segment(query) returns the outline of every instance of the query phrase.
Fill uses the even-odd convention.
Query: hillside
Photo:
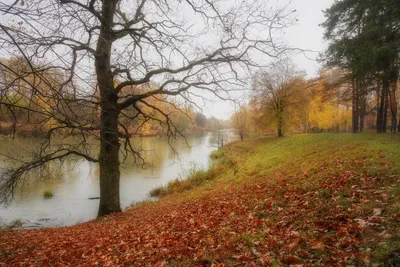
[[[219,161],[210,170],[192,173],[188,180],[173,183],[155,193],[163,196],[160,201],[142,203],[124,212],[89,222],[66,228],[14,231],[0,230],[0,266],[74,266],[78,265],[93,266],[279,266],[301,264],[308,266],[367,266],[374,263],[390,266],[399,266],[400,259],[400,137],[395,135],[362,134],[358,135],[340,134],[332,135],[320,134],[316,135],[299,135],[282,138],[263,138],[230,144],[214,155]]]

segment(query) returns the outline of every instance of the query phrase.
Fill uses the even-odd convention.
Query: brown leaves
[[[320,250],[324,248],[324,246],[322,242],[320,241],[315,240],[315,242],[314,240],[311,244],[311,248],[316,250]]]
[[[353,162],[336,159],[332,164],[338,168],[333,172],[328,172],[330,164],[325,163],[314,171],[305,172],[301,171],[296,177],[284,177],[276,175],[278,182],[271,185],[267,179],[240,186],[233,186],[226,190],[212,191],[199,198],[173,202],[161,202],[155,205],[139,207],[122,214],[109,216],[99,220],[66,228],[0,232],[0,261],[5,266],[68,266],[72,265],[89,266],[114,266],[118,265],[151,266],[173,265],[192,266],[228,266],[233,265],[268,266],[277,261],[289,265],[311,265],[315,263],[325,266],[339,266],[349,262],[369,261],[369,254],[361,253],[360,247],[367,241],[362,239],[366,232],[373,234],[370,240],[383,240],[391,237],[388,231],[381,229],[387,221],[398,222],[400,218],[398,214],[390,215],[380,206],[372,206],[366,213],[362,207],[390,200],[390,196],[381,189],[383,180],[370,176],[366,173],[348,167],[362,168],[362,162]],[[323,178],[315,179],[318,174]]]
[[[295,265],[300,264],[303,262],[299,257],[293,256],[286,256],[285,258],[285,256],[281,258],[280,261],[285,264],[291,265]]]

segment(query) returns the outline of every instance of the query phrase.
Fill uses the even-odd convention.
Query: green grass
[[[54,196],[51,190],[46,190],[43,192],[43,196],[45,199],[49,199],[53,197]]]
[[[219,149],[220,150],[216,150],[212,151],[211,155],[210,156],[211,159],[220,159],[224,157],[225,156],[223,151]]]
[[[143,200],[138,202],[132,202],[129,208],[135,208],[145,206],[151,205],[155,203],[156,203],[156,201],[151,199],[145,199],[147,200]]]
[[[381,135],[373,134],[361,134],[357,135],[349,134],[315,134],[313,135],[297,135],[281,138],[261,138],[242,143],[235,143],[227,145],[223,149],[228,158],[236,162],[240,162],[238,172],[245,179],[258,176],[264,176],[276,170],[281,169],[285,166],[285,171],[295,173],[300,169],[305,171],[310,170],[317,166],[321,160],[333,161],[338,157],[350,159],[359,156],[372,157],[376,160],[381,161],[382,152],[386,155],[388,160],[393,162],[395,159],[394,155],[399,155],[400,147],[399,136],[386,134]],[[373,167],[369,171],[374,172]],[[337,171],[336,168],[331,171]]]
[[[354,158],[369,158],[375,162],[387,162],[394,165],[395,173],[400,174],[400,168],[398,159],[400,155],[400,139],[398,135],[384,134],[380,135],[374,134],[306,134],[302,135],[295,135],[282,138],[268,137],[254,139],[244,142],[235,142],[213,152],[210,157],[218,160],[207,170],[191,169],[186,176],[172,181],[166,186],[153,189],[149,195],[153,197],[160,197],[193,189],[197,187],[211,182],[216,185],[226,185],[232,181],[245,183],[255,178],[262,178],[269,175],[275,171],[280,170],[288,176],[294,175],[300,172],[309,175],[315,175],[318,167],[323,160],[329,166],[338,158],[349,161]],[[372,163],[365,171],[372,175],[378,175],[381,169]],[[342,170],[344,165],[329,168],[325,173],[328,177]],[[302,185],[308,186],[311,191],[325,177],[318,177],[314,184]],[[332,192],[324,192],[320,194],[325,194],[328,199]],[[271,179],[271,184],[277,182]]]
[[[152,197],[162,197],[173,194],[191,190],[198,187],[202,185],[208,184],[217,179],[220,174],[224,174],[230,169],[236,169],[234,162],[228,159],[225,154],[223,150],[216,150],[211,153],[210,158],[215,160],[207,170],[201,169],[195,166],[190,169],[184,173],[181,177],[171,181],[165,186],[157,187],[151,190],[148,194]]]
[[[215,179],[224,167],[224,164],[219,164],[207,170],[192,168],[186,176],[182,178],[179,178],[169,182],[167,186],[158,187],[153,189],[149,193],[151,197],[161,197],[172,194],[187,191],[211,181]]]
[[[11,228],[17,228],[22,227],[23,224],[21,219],[16,219],[12,221],[9,226]]]

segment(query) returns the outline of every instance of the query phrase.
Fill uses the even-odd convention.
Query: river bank
[[[40,266],[55,265],[95,265],[110,266],[121,265],[150,266],[239,266],[255,264],[262,266],[282,266],[295,264],[328,266],[345,265],[365,266],[375,263],[398,264],[400,213],[400,138],[393,135],[354,135],[342,134],[332,135],[323,134],[319,135],[301,135],[282,138],[264,138],[229,144],[221,150],[225,159],[220,162],[213,177],[189,188],[167,191],[159,201],[142,203],[124,212],[74,226],[54,229],[11,231],[0,231],[0,262],[4,262],[5,266],[26,265]]]

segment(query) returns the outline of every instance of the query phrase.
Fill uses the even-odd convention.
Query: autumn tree
[[[207,117],[203,114],[199,112],[198,111],[195,115],[195,122],[196,126],[200,127],[201,128],[205,128],[207,125]]]
[[[239,136],[242,142],[249,134],[250,128],[250,117],[248,107],[244,105],[241,105],[237,111],[232,115],[231,119],[231,123],[236,132]]]
[[[351,100],[348,100],[347,97],[343,96],[343,84],[339,81],[338,83],[337,79],[340,79],[340,72],[333,70],[328,70],[321,72],[318,78],[308,81],[309,98],[308,115],[308,126],[311,131],[327,131],[346,132],[351,120],[349,103],[351,107]],[[331,76],[334,76],[335,80],[331,80]]]
[[[68,97],[68,87],[66,87],[56,93],[63,96],[63,101],[56,95],[52,88],[59,86],[62,82],[64,74],[62,70],[44,68],[38,64],[32,65],[38,72],[32,73],[28,62],[23,58],[12,57],[7,60],[0,60],[0,71],[3,75],[0,79],[1,90],[0,99],[2,103],[0,110],[0,121],[6,125],[9,124],[16,134],[17,129],[19,134],[24,135],[29,132],[34,135],[44,135],[54,122],[53,118],[47,114],[54,113],[63,116],[59,113],[59,109],[66,108],[65,104],[68,98],[71,100],[72,96]],[[85,116],[89,114],[80,113],[80,115]],[[37,89],[32,91],[31,86]],[[17,105],[20,108],[14,109]],[[85,108],[80,108],[81,111]]]
[[[0,189],[3,202],[9,200],[28,172],[70,156],[77,156],[99,164],[100,174],[100,202],[98,216],[120,211],[120,154],[133,154],[137,160],[142,161],[141,154],[132,147],[129,131],[123,118],[158,122],[170,139],[182,134],[172,120],[171,109],[161,109],[150,100],[156,98],[168,105],[174,105],[164,97],[175,97],[193,104],[199,99],[206,100],[212,96],[222,99],[230,99],[230,91],[245,87],[247,74],[270,58],[280,56],[284,50],[283,45],[274,39],[275,33],[290,24],[292,11],[270,7],[265,1],[247,0],[226,2],[203,0],[166,1],[150,0],[121,1],[117,0],[43,0],[21,1],[0,2],[1,19],[0,26],[0,46],[8,55],[23,58],[28,66],[26,74],[37,76],[50,85],[50,81],[42,77],[43,71],[60,70],[65,74],[59,83],[48,88],[55,104],[43,114],[55,123],[48,131],[47,138],[30,160],[7,172],[1,179]],[[78,139],[73,144],[65,143],[51,147],[52,137],[65,128],[75,132]],[[73,103],[99,114],[99,120],[85,120],[69,106]],[[86,139],[87,135],[96,138],[101,146],[98,156],[90,153]],[[41,88],[27,79],[25,75],[17,74],[18,79],[27,83],[27,93],[43,93]],[[13,111],[26,108],[14,103],[0,102]],[[17,66],[3,66],[11,73],[19,73],[14,71]],[[145,84],[158,84],[149,90],[142,90]],[[62,93],[66,87],[69,92],[68,97]],[[129,91],[133,86],[137,89]]]
[[[278,137],[282,137],[285,128],[287,127],[292,115],[291,110],[296,110],[296,108],[302,101],[302,90],[305,86],[302,72],[298,71],[289,59],[285,59],[277,62],[257,73],[254,78],[252,92],[253,103],[266,114],[270,123],[276,126]]]
[[[288,83],[277,83],[278,85],[282,84],[291,86],[276,86],[273,91],[269,76],[267,81],[262,83],[261,74],[258,74],[259,81],[254,81],[254,85],[252,95],[248,104],[244,105],[232,116],[231,121],[232,125],[236,130],[240,137],[240,129],[245,129],[247,134],[256,135],[261,135],[270,134],[273,130],[275,133],[279,120],[278,114],[283,120],[282,132],[299,133],[340,132],[347,132],[351,125],[351,95],[349,98],[347,84],[343,84],[341,71],[337,69],[326,69],[321,71],[319,77],[304,80],[299,71],[297,77],[295,70],[288,72],[293,74],[293,77],[287,79]],[[279,105],[284,105],[283,112],[279,113]],[[370,116],[372,110],[369,109],[364,112]],[[370,106],[370,102],[374,99],[369,97],[367,106]],[[283,75],[280,74],[276,76],[282,79]],[[270,88],[266,93],[263,88]]]

